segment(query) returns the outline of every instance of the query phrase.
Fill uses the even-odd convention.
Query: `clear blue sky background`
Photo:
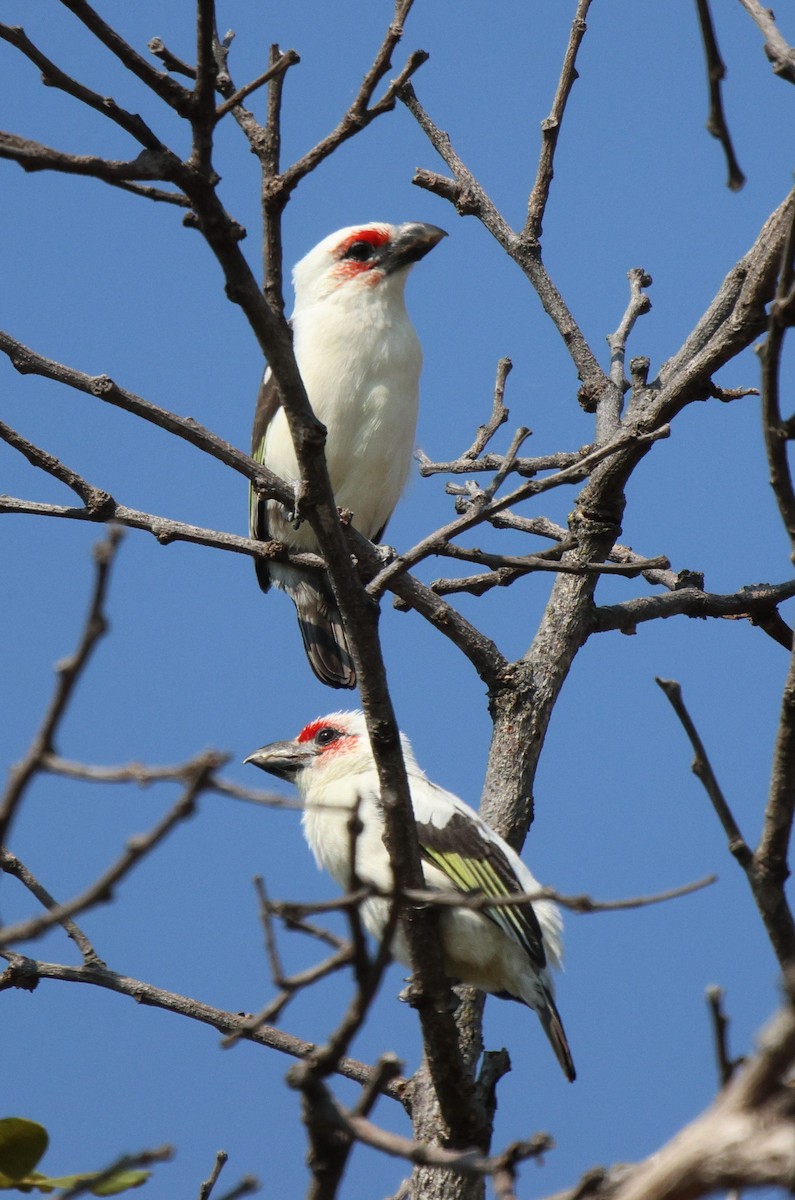
[[[541,1168],[525,1167],[519,1193],[543,1195],[574,1183],[587,1167],[646,1156],[712,1100],[717,1081],[703,990],[713,982],[726,987],[733,1053],[745,1052],[777,1001],[776,966],[740,873],[690,768],[690,750],[653,676],[679,678],[746,838],[758,836],[787,654],[747,623],[676,620],[592,639],[578,658],[554,716],[536,783],[536,817],[524,855],[542,881],[604,899],[658,891],[717,871],[716,887],[666,906],[616,915],[567,918],[567,967],[558,996],[580,1077],[566,1085],[531,1012],[493,1000],[487,1005],[486,1044],[509,1047],[515,1070],[501,1086],[496,1145],[546,1129],[558,1143]],[[757,31],[737,3],[714,6],[729,74],[725,102],[747,186],[729,193],[720,148],[705,132],[706,80],[694,6],[685,0],[653,5],[595,3],[561,139],[544,237],[546,263],[602,362],[627,300],[626,270],[641,265],[653,275],[653,312],[639,323],[629,349],[658,365],[673,353],[792,181],[792,89],[772,76]],[[24,172],[3,162],[1,327],[46,355],[117,382],[246,448],[262,357],[239,311],[224,299],[220,270],[197,234],[182,228],[180,214],[86,180]],[[178,1156],[146,1186],[150,1200],[194,1196],[221,1146],[231,1154],[224,1185],[251,1171],[277,1196],[300,1196],[306,1183],[298,1099],[282,1082],[290,1060],[249,1044],[224,1052],[212,1030],[86,987],[44,982],[35,993],[0,996],[1,1109],[41,1120],[54,1135],[45,1167],[56,1172],[102,1165],[123,1152],[172,1141]],[[322,688],[306,667],[290,603],[281,595],[261,596],[247,559],[129,533],[114,573],[109,604],[112,627],[65,721],[58,748],[66,757],[102,763],[183,761],[209,745],[231,751],[230,779],[259,785],[241,759],[261,743],[292,735],[311,717],[357,701]],[[409,114],[399,106],[302,183],[285,217],[286,259],[291,264],[331,230],[360,220],[430,220],[451,233],[409,280],[409,305],[426,352],[418,443],[433,458],[460,454],[488,413],[497,358],[511,355],[510,426],[532,426],[531,454],[576,448],[593,440],[593,421],[577,406],[575,370],[528,284],[481,227],[410,184],[415,167],[442,168]],[[83,918],[99,952],[115,970],[238,1012],[257,1010],[272,995],[251,877],[262,872],[273,896],[314,899],[335,894],[303,846],[298,815],[207,797],[196,815],[125,882],[115,903]],[[428,0],[408,20],[404,48],[431,52],[415,83],[420,98],[513,225],[520,226],[575,4],[443,4]],[[668,554],[675,569],[703,570],[714,592],[791,576],[788,550],[768,487],[756,400],[693,405],[641,465],[631,484],[623,540],[645,555]],[[244,532],[247,491],[241,478],[160,431],[89,398],[16,373],[0,359],[2,418],[126,504],[214,528]],[[54,663],[75,646],[92,582],[91,548],[101,531],[82,524],[9,516],[0,521],[4,763],[22,757],[51,693]],[[392,15],[388,2],[220,6],[219,25],[237,30],[230,66],[238,86],[262,72],[271,41],[302,54],[285,87],[284,161],[294,160],[330,129],[352,97]],[[483,685],[450,645],[417,616],[385,608],[382,623],[384,651],[398,717],[430,777],[477,804],[490,739]],[[80,891],[175,799],[174,788],[115,789],[40,778],[27,799],[12,847],[59,899]],[[136,151],[118,129],[39,82],[35,68],[0,43],[2,127],[75,152],[127,157]],[[143,116],[184,153],[186,136],[54,0],[8,3],[2,11],[68,71]],[[527,648],[552,582],[546,574],[460,607],[513,657]],[[245,251],[259,263],[257,165],[230,118],[218,136],[222,197],[249,231]],[[396,1001],[403,972],[393,967],[354,1054],[368,1061],[393,1048],[413,1070],[421,1047],[414,1014]],[[99,6],[141,52],[155,34],[186,59],[194,54],[190,3]],[[405,548],[452,514],[443,479],[414,477],[389,529],[390,542]],[[300,1037],[321,1038],[345,1008],[349,981],[340,978],[297,1001],[282,1024]],[[65,504],[71,495],[0,444],[0,492]],[[408,1168],[357,1150],[343,1192],[347,1197],[390,1195]],[[721,374],[724,386],[755,386],[758,364],[750,351]],[[5,878],[1,914],[9,921],[30,913],[32,901]],[[526,511],[564,521],[574,495],[561,489]],[[52,961],[75,961],[75,947],[55,933],[30,951]],[[601,584],[598,597],[611,602],[650,592],[643,580]],[[314,947],[282,939],[289,966],[311,962]],[[383,1100],[376,1118],[408,1133],[401,1110]],[[526,543],[484,534],[465,540],[528,550]],[[428,580],[450,569],[431,562],[419,571]]]

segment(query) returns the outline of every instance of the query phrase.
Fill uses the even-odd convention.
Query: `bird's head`
[[[306,725],[294,739],[265,745],[243,760],[282,779],[290,780],[302,791],[320,781],[328,782],[335,778],[344,778],[374,769],[375,766],[364,716],[361,711],[334,713],[315,720]],[[401,734],[402,747],[407,768],[419,773],[409,741]]]
[[[327,236],[294,267],[293,276],[297,311],[335,294],[350,294],[380,287],[388,279],[398,279],[403,283],[410,265],[422,259],[447,233],[434,225],[413,222],[397,225],[376,222],[347,227]]]

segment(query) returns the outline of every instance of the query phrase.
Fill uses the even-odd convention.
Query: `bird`
[[[353,880],[387,894],[394,887],[390,859],[383,840],[384,822],[377,772],[363,712],[337,712],[308,723],[294,739],[267,744],[249,755],[244,761],[295,785],[303,802],[303,832],[319,868],[326,870],[342,888],[349,891]],[[515,999],[535,1010],[567,1080],[574,1081],[577,1073],[555,1000],[550,968],[562,966],[562,920],[557,906],[547,898],[510,905],[495,904],[478,911],[464,907],[441,907],[439,925],[445,970],[450,979],[507,999]],[[433,783],[418,765],[408,738],[401,733],[402,750],[408,779],[426,889],[499,899],[538,891],[540,885],[515,851],[471,808],[458,797]],[[370,933],[380,941],[388,919],[390,903],[383,894],[369,896],[361,906],[362,921]],[[393,957],[410,966],[407,942],[398,924],[391,947]],[[351,832],[352,815],[360,822],[354,839]],[[352,842],[355,846],[354,872],[351,868]]]
[[[414,447],[422,355],[418,338],[405,308],[404,291],[409,270],[447,234],[440,227],[417,222],[391,224],[377,222],[343,228],[325,238],[296,265],[293,272],[295,303],[291,321],[296,362],[314,415],[326,426],[325,458],[336,505],[351,512],[353,526],[371,541],[378,542],[406,484]],[[317,678],[333,688],[353,688],[356,674],[343,623],[325,572],[257,558],[255,564],[259,585],[266,593],[272,584],[288,592],[294,602],[307,658]],[[297,487],[300,474],[285,412],[270,368],[266,369],[258,397],[252,435],[252,458]],[[253,539],[278,541],[299,552],[319,550],[311,527],[276,501],[260,496],[250,488],[250,532]]]

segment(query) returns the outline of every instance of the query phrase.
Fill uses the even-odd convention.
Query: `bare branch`
[[[41,70],[42,84],[59,89],[118,125],[149,150],[160,153],[165,152],[165,147],[138,114],[131,113],[119,107],[111,97],[103,96],[78,82],[63,71],[32,43],[23,29],[0,23],[0,38],[14,46]]]
[[[113,513],[115,502],[110,494],[101,489],[96,488],[53,456],[32,444],[4,423],[0,421],[0,439],[22,454],[32,466],[41,469],[73,490],[85,504],[88,514],[103,518]]]
[[[181,74],[193,81],[196,77],[196,68],[185,62],[170,51],[159,37],[154,37],[149,41],[148,46],[149,51],[162,62],[168,72]]]
[[[44,718],[24,758],[11,769],[7,786],[0,808],[0,847],[7,842],[12,821],[29,783],[40,767],[43,757],[54,749],[54,740],[76,686],[90,659],[96,645],[106,631],[105,605],[111,570],[120,541],[120,530],[110,529],[106,538],[94,548],[94,557],[96,566],[94,587],[79,644],[73,655],[58,664],[56,685]]]
[[[127,161],[112,160],[93,155],[80,155],[67,153],[6,131],[0,131],[0,157],[16,162],[26,171],[50,170],[70,174],[92,177],[115,186],[126,186],[134,181],[149,180],[168,180],[173,173],[177,161],[168,150],[156,151],[145,149],[135,159]],[[161,192],[156,195],[150,191],[149,198],[168,200],[171,194]],[[183,199],[175,192],[172,202],[185,205]]]
[[[668,437],[670,432],[667,426],[642,435],[621,435],[610,444],[598,448],[582,458],[574,465],[541,480],[531,480],[499,499],[491,499],[485,491],[473,498],[464,515],[429,535],[411,549],[399,555],[383,568],[368,586],[368,593],[378,596],[394,577],[430,555],[438,552],[440,546],[448,543],[451,538],[489,519],[504,509],[525,499],[560,486],[582,481],[591,469],[606,458],[623,451],[629,443],[649,442]]]
[[[616,630],[632,635],[639,623],[681,615],[696,618],[712,617],[732,619],[743,618],[759,623],[764,614],[773,611],[778,604],[795,595],[795,579],[779,584],[762,584],[746,586],[735,593],[727,594],[710,593],[688,586],[665,594],[633,599],[617,605],[596,607],[592,614],[592,631],[597,632]]]
[[[210,1175],[200,1186],[198,1200],[209,1200],[213,1189],[217,1181],[221,1171],[228,1161],[228,1155],[224,1150],[219,1150],[216,1154],[215,1162]]]
[[[283,76],[290,67],[301,62],[300,57],[295,50],[291,49],[280,54],[276,61],[263,73],[248,84],[238,89],[216,108],[216,118],[220,119],[234,108],[255,91],[278,76]]]
[[[493,398],[493,404],[491,416],[486,424],[479,427],[473,444],[461,457],[465,459],[473,460],[479,458],[485,448],[500,426],[508,421],[509,412],[504,403],[504,397],[507,378],[512,368],[512,362],[508,357],[502,357],[498,363]]]
[[[611,352],[610,376],[615,387],[621,395],[626,389],[624,366],[627,340],[639,316],[649,312],[651,308],[651,302],[643,289],[652,285],[652,277],[641,268],[631,268],[627,274],[630,285],[630,300],[617,330],[606,338]],[[615,417],[620,417],[620,411]]]
[[[480,596],[495,586],[508,586],[518,578],[534,572],[610,575],[633,578],[648,571],[669,567],[669,561],[663,556],[653,559],[640,559],[634,564],[559,562],[558,556],[567,552],[577,544],[575,538],[551,550],[524,556],[495,555],[477,550],[470,550],[449,544],[437,550],[441,556],[478,563],[493,567],[492,571],[461,578],[432,580],[430,587],[439,595],[464,592]]]
[[[708,758],[703,744],[682,698],[680,684],[673,680],[665,680],[658,677],[656,681],[670,702],[692,745],[695,755],[691,768],[704,787],[727,837],[729,850],[746,872],[752,860],[752,854],[726,801]]]
[[[776,24],[773,11],[765,6],[758,0],[740,0],[740,2],[757,25],[765,38],[764,51],[772,65],[773,72],[791,83],[795,83],[795,52],[782,36]]]
[[[779,722],[773,756],[770,786],[761,837],[755,855],[755,864],[766,889],[772,889],[774,903],[777,896],[785,897],[784,888],[790,873],[788,860],[795,806],[795,649],[790,657],[789,669],[783,690]]]
[[[578,75],[575,64],[578,51],[587,29],[586,20],[591,0],[578,0],[577,9],[572,25],[559,80],[549,116],[541,123],[542,145],[536,178],[529,200],[527,217],[522,236],[529,244],[539,243],[541,236],[543,218],[554,173],[553,166],[555,151],[568,97]]]
[[[712,986],[707,989],[706,995],[713,1024],[715,1050],[720,1086],[724,1087],[731,1079],[736,1069],[741,1065],[743,1060],[735,1060],[731,1058],[728,1048],[728,1028],[729,1022],[723,1006],[724,994],[723,989],[717,986]]]
[[[790,967],[795,959],[795,925],[785,892],[785,883],[789,872],[785,857],[783,861],[771,852],[763,837],[756,852],[752,854],[723,795],[694,724],[682,700],[680,684],[657,678],[657,682],[665,693],[684,728],[695,752],[693,771],[702,783],[727,836],[729,849],[744,871],[774,952],[783,969]],[[766,833],[768,820],[776,828],[772,840],[788,838],[794,801],[792,794],[783,797],[772,787],[766,813]],[[788,751],[791,755],[793,737],[791,722],[784,722],[787,726]],[[785,695],[785,704],[793,710],[792,698]],[[791,688],[792,669],[787,685]],[[792,788],[792,774],[788,780]]]
[[[184,440],[258,484],[266,493],[286,504],[290,504],[294,495],[290,486],[265,468],[254,463],[248,456],[190,418],[183,418],[157,406],[118,385],[107,375],[91,376],[76,369],[47,358],[19,342],[8,334],[0,330],[0,352],[5,353],[16,370],[23,374],[32,374],[53,380],[132,414]]]
[[[394,108],[399,92],[429,57],[425,51],[413,51],[396,78],[388,86],[383,96],[373,103],[374,91],[391,67],[391,57],[403,35],[403,25],[413,4],[413,0],[396,0],[393,18],[372,64],[366,73],[355,98],[334,129],[314,147],[285,171],[278,180],[282,206],[289,195],[303,178],[313,170],[343,143],[357,134],[375,119]]]
[[[93,964],[89,967],[40,962],[9,951],[1,951],[10,965],[0,977],[0,992],[13,987],[32,991],[41,978],[94,986],[128,996],[140,1004],[151,1006],[206,1024],[223,1034],[232,1034],[245,1023],[245,1016],[220,1009]],[[302,1060],[317,1051],[316,1045],[272,1027],[262,1027],[242,1034],[246,1039]],[[372,1079],[373,1068],[357,1060],[345,1057],[336,1062],[335,1073],[364,1085]],[[405,1080],[392,1080],[383,1083],[382,1094],[401,1100]]]
[[[528,242],[511,229],[483,188],[464,164],[453,148],[449,135],[437,127],[419,102],[411,85],[407,84],[400,90],[400,98],[418,122],[433,146],[453,172],[454,180],[445,179],[426,171],[417,171],[413,181],[416,185],[440,195],[452,203],[461,215],[476,215],[479,219],[525,274],[535,289],[545,310],[554,323],[595,408],[601,397],[613,387],[596,360],[583,334],[543,265],[538,247]]]
[[[795,491],[788,456],[788,441],[781,411],[779,369],[786,331],[795,321],[795,210],[794,206],[782,255],[779,277],[774,300],[770,308],[767,337],[760,351],[762,370],[762,422],[771,483],[780,514],[795,555]]]
[[[35,939],[55,925],[100,903],[105,903],[113,898],[113,888],[146,856],[164,839],[179,822],[193,815],[197,798],[205,790],[213,772],[226,761],[225,757],[214,752],[206,752],[195,760],[195,772],[180,798],[165,815],[147,834],[137,835],[129,839],[124,851],[115,862],[102,873],[96,881],[72,900],[49,909],[47,914],[0,928],[0,947]],[[22,878],[13,867],[6,866],[11,857],[0,849],[0,869],[8,870]]]
[[[689,1200],[729,1188],[778,1184],[790,1188],[795,1177],[795,1125],[792,1120],[791,1094],[786,1080],[795,1054],[795,1016],[788,1010],[780,1013],[763,1033],[760,1049],[743,1071],[737,1074],[707,1110],[646,1161],[638,1165],[612,1193],[615,1200]]]
[[[696,4],[705,55],[710,99],[710,109],[706,127],[708,132],[721,143],[726,161],[728,173],[727,185],[731,191],[739,191],[745,183],[745,177],[737,161],[723,107],[721,85],[726,75],[726,70],[718,45],[708,0],[696,0]]]
[[[630,405],[630,411],[651,409],[658,420],[670,420],[685,404],[710,393],[712,375],[741,350],[749,346],[768,325],[767,303],[774,297],[783,249],[791,224],[795,193],[791,192],[764,224],[751,248],[728,273],[712,302],[676,354],[666,362],[660,372],[656,394],[650,406],[643,396],[639,403]]]
[[[107,24],[85,0],[61,0],[62,4],[78,18],[100,42],[106,46],[126,68],[180,115],[188,115],[193,94],[166,74],[156,70],[123,39],[112,27]]]
[[[0,846],[0,870],[17,879],[39,902],[44,907],[51,911],[59,908],[57,902],[47,890],[18,858]],[[70,917],[63,915],[58,920],[69,938],[73,940],[80,950],[85,964],[105,966],[85,933]]]

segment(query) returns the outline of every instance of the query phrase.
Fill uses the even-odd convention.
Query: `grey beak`
[[[289,781],[293,780],[297,772],[308,765],[317,753],[311,746],[303,746],[293,740],[272,743],[260,748],[244,759],[244,763],[254,765],[275,776]]]
[[[390,246],[383,265],[389,273],[408,266],[418,261],[433,249],[448,234],[440,228],[430,224],[411,222],[399,226],[395,237]]]

